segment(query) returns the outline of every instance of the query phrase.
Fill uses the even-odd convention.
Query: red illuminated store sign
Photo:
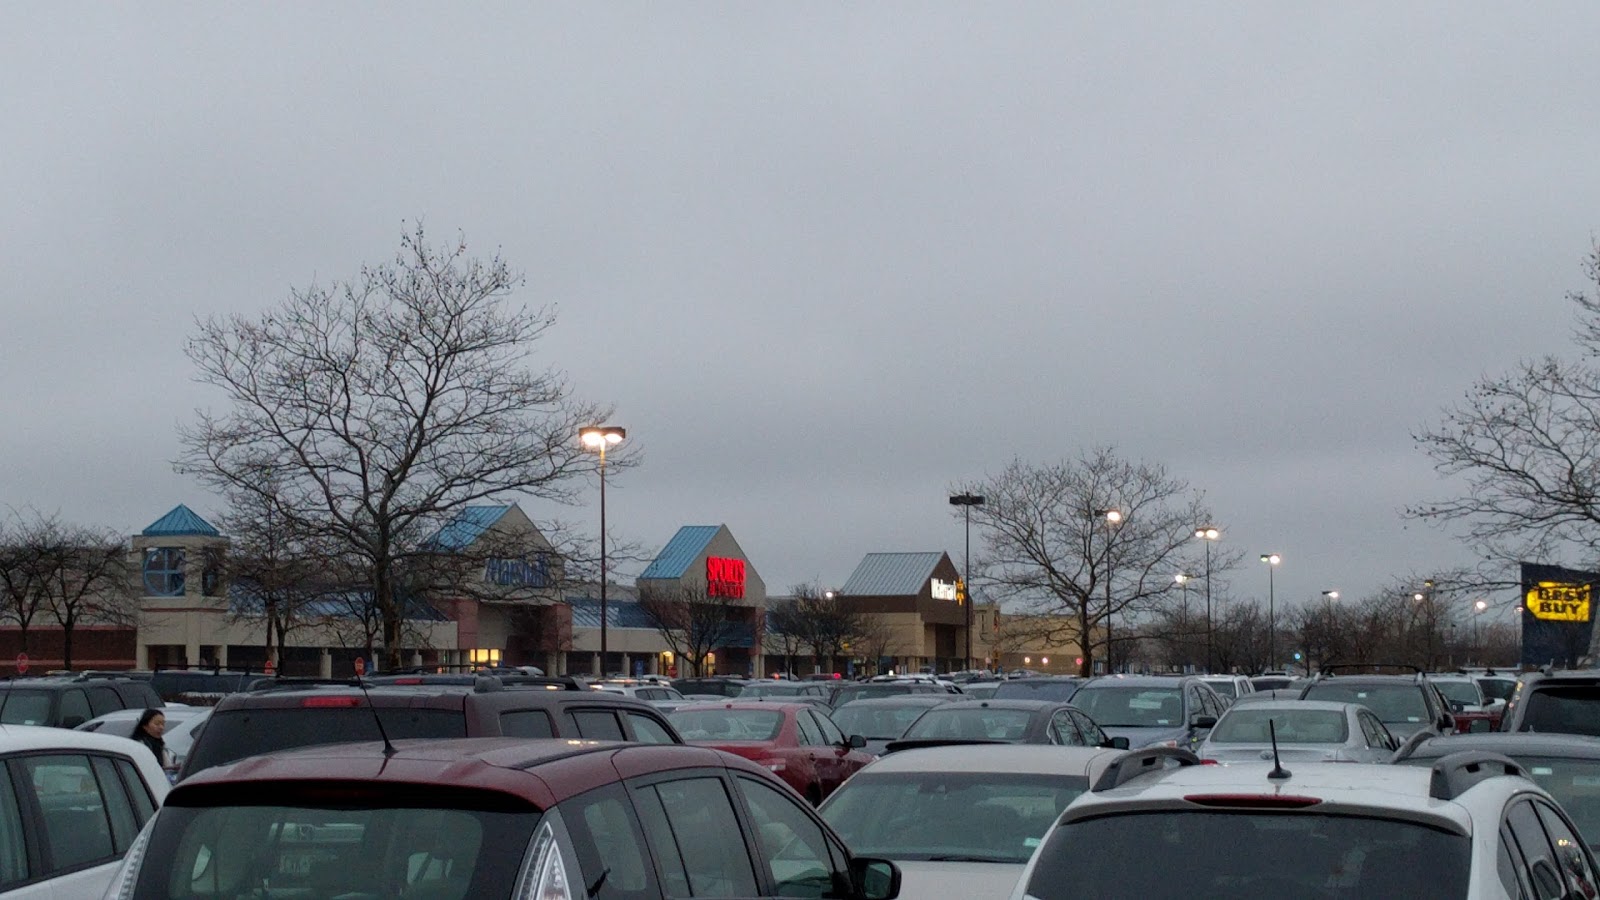
[[[708,557],[706,561],[707,587],[707,596],[740,599],[745,597],[745,564],[742,560],[727,558]]]

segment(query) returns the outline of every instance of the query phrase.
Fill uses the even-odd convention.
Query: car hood
[[[957,898],[1009,897],[1025,868],[1025,863],[896,861],[902,875],[900,900],[945,900]]]
[[[1133,727],[1101,726],[1104,733],[1111,737],[1124,737],[1128,739],[1130,748],[1137,749],[1170,740],[1186,741],[1188,733],[1185,727]]]

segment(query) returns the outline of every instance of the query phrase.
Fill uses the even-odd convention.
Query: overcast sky
[[[1570,304],[1600,220],[1599,7],[1591,3],[1151,4],[89,4],[0,4],[0,422],[0,503],[135,532],[180,501],[213,516],[218,501],[172,470],[178,424],[218,398],[195,385],[182,345],[198,315],[265,310],[297,285],[342,279],[393,254],[408,221],[505,257],[528,278],[519,300],[557,305],[560,320],[540,350],[586,398],[613,404],[648,463],[609,483],[608,517],[618,536],[659,548],[679,525],[726,523],[774,593],[800,580],[839,586],[866,552],[948,549],[959,565],[963,532],[945,499],[950,484],[998,471],[1013,457],[1045,463],[1106,443],[1204,489],[1230,545],[1249,555],[1236,590],[1265,594],[1258,553],[1281,552],[1276,598],[1289,604],[1334,587],[1350,597],[1469,558],[1449,536],[1400,518],[1401,507],[1447,491],[1409,437],[1482,375],[1569,345]]]

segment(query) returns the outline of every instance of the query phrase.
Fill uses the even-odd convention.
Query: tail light
[[[541,826],[536,834],[528,861],[525,865],[514,896],[518,900],[573,900],[560,850],[551,825],[547,819]]]
[[[312,696],[302,700],[301,704],[302,708],[353,708],[363,705],[362,698],[358,696]]]
[[[133,896],[141,867],[143,857],[147,848],[150,834],[159,815],[159,811],[146,824],[130,847],[112,879],[104,895],[105,900],[130,900]]]

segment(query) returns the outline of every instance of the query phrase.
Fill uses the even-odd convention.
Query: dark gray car
[[[1227,706],[1200,677],[1109,676],[1089,680],[1074,695],[1073,704],[1093,718],[1109,736],[1127,738],[1133,748],[1164,746],[1195,750]]]
[[[955,699],[957,695],[939,694],[915,694],[855,700],[833,710],[830,717],[844,734],[861,734],[867,739],[865,751],[874,755],[883,755],[887,744],[902,737],[911,724],[930,708],[948,703]]]

